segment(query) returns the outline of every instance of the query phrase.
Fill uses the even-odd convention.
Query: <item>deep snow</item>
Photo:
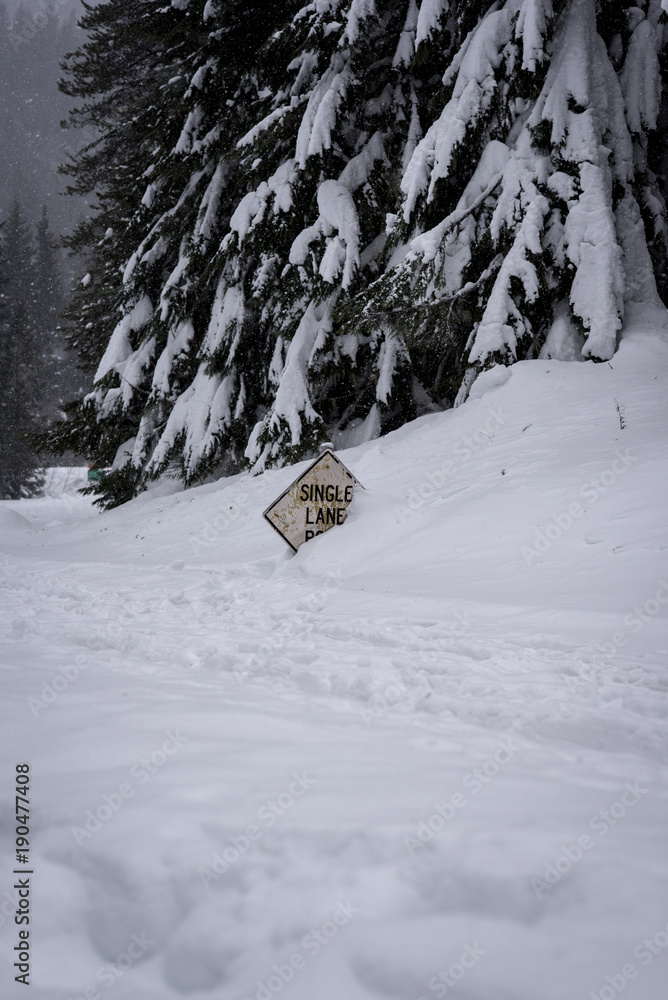
[[[668,327],[663,314],[637,314],[610,364],[528,361],[482,376],[461,408],[421,418],[387,437],[338,453],[367,490],[356,495],[347,523],[291,553],[260,515],[302,467],[236,477],[181,493],[169,480],[119,510],[101,514],[73,490],[78,472],[52,481],[45,499],[0,504],[3,698],[1,812],[0,996],[24,996],[13,980],[14,763],[32,762],[32,978],[34,999],[166,1000],[189,994],[212,1000],[415,1000],[443,996],[460,1000],[606,1000],[664,1000],[668,975],[667,698],[668,533],[666,528]]]

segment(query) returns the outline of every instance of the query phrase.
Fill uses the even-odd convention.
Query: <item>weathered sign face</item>
[[[348,507],[353,497],[354,486],[359,484],[355,477],[331,451],[327,450],[265,510],[263,516],[295,552],[306,541],[345,521]]]

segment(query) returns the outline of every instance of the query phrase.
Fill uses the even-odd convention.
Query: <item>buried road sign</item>
[[[361,485],[354,476],[330,450],[326,450],[264,511],[263,516],[295,552],[302,543],[346,521],[347,507],[352,501],[354,485]]]

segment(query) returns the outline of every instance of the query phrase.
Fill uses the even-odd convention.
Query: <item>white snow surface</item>
[[[94,380],[96,382],[100,380],[110,371],[114,369],[122,375],[128,360],[132,354],[130,334],[140,330],[148,323],[153,313],[153,306],[148,296],[143,296],[118,323],[113,332],[106,350],[98,366]]]
[[[416,47],[423,41],[429,38],[440,19],[449,8],[449,0],[422,0],[418,14],[415,43]]]
[[[320,218],[328,231],[337,230],[338,236],[329,243],[319,269],[324,279],[332,284],[342,268],[344,273],[341,282],[342,288],[346,288],[350,285],[359,262],[359,240],[360,232],[358,216],[354,200],[348,188],[341,183],[332,179],[324,181],[319,187],[317,197]]]
[[[308,103],[300,124],[296,141],[296,160],[301,170],[305,167],[308,157],[320,154],[331,147],[331,135],[339,108],[353,79],[352,69],[341,53],[337,52],[333,58],[330,67],[322,76],[309,96]],[[353,13],[351,9],[351,26]]]
[[[577,1000],[622,992],[627,1000],[664,1000],[668,961],[667,653],[668,649],[667,418],[668,322],[631,304],[619,350],[609,363],[526,360],[488,377],[459,409],[424,416],[387,436],[338,453],[360,482],[346,523],[291,553],[260,515],[307,464],[181,490],[173,480],[106,514],[52,480],[47,498],[0,503],[2,699],[0,994],[12,999],[28,992],[14,981],[14,778],[16,762],[30,761],[32,999],[174,1000],[186,996],[217,1000],[377,1000]]]

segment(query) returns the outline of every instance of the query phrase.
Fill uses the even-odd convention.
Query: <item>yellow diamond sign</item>
[[[301,544],[337,525],[343,524],[347,516],[347,509],[353,497],[354,486],[361,484],[337,457],[330,450],[326,450],[264,511],[263,516],[295,552]]]

